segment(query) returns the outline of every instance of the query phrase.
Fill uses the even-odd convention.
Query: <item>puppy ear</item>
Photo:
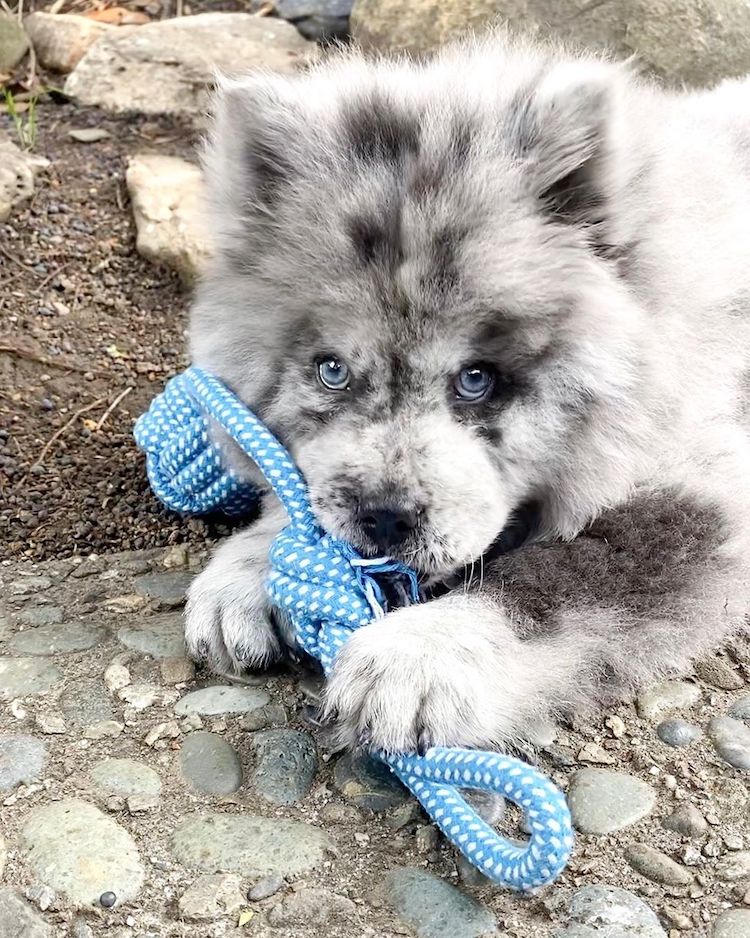
[[[615,179],[615,142],[618,101],[625,78],[622,67],[594,59],[555,65],[538,81],[530,94],[526,93],[517,105],[512,133],[517,155],[524,167],[534,195],[540,200],[545,211],[569,223],[591,225],[602,221]]]
[[[238,80],[219,78],[214,100],[212,128],[203,150],[203,163],[213,224],[219,227],[218,235],[242,232],[246,236],[272,214],[278,200],[295,176],[294,163],[295,139],[299,133],[300,116],[292,78],[263,73]]]

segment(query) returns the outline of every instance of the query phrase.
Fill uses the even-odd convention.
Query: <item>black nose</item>
[[[380,509],[371,509],[362,512],[360,516],[360,525],[370,540],[381,550],[385,551],[403,544],[417,525],[417,514],[406,510]]]

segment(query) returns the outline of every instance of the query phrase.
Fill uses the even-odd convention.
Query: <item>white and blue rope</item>
[[[270,553],[271,569],[268,588],[273,604],[286,611],[294,624],[300,645],[329,672],[340,649],[356,629],[383,615],[383,596],[377,575],[398,572],[407,578],[415,601],[418,597],[416,575],[409,567],[391,560],[366,561],[352,547],[322,531],[311,508],[304,479],[279,441],[219,380],[197,368],[191,368],[171,380],[136,424],[135,439],[147,457],[148,476],[155,494],[171,509],[188,514],[203,514],[217,510],[240,515],[251,507],[257,494],[225,466],[209,438],[208,419],[215,421],[257,464],[287,511],[290,523],[275,540]],[[444,834],[490,879],[517,891],[531,891],[554,881],[567,863],[574,841],[566,798],[551,782],[529,764],[501,754],[433,746],[424,755],[372,752],[409,788]],[[531,834],[527,844],[514,844],[487,825],[461,795],[458,789],[475,789],[497,793],[523,808]]]

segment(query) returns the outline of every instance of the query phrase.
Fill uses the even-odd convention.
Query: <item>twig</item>
[[[102,397],[76,411],[70,419],[52,435],[43,448],[38,458],[31,466],[32,469],[41,464],[56,441],[84,414],[94,409],[105,401],[107,397]]]
[[[53,280],[73,262],[69,260],[56,268],[53,272],[47,275],[36,288],[36,293],[41,293],[45,286]]]
[[[0,345],[0,353],[10,354],[22,359],[32,361],[50,367],[68,371],[74,371],[85,374],[90,373],[100,377],[109,377],[107,373],[100,370],[89,368],[85,366],[72,363],[61,362],[51,358],[41,355],[30,350],[15,346]]]
[[[48,12],[51,14],[57,14],[62,8],[67,0],[55,0],[55,1],[50,8]]]
[[[8,259],[26,271],[38,277],[38,275],[34,268],[21,261],[17,258],[0,243],[0,253],[4,255]]]
[[[128,394],[132,392],[133,387],[129,386],[116,397],[106,410],[95,426],[95,431],[99,431],[107,419],[114,410]]]

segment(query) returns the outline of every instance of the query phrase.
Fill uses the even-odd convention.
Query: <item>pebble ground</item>
[[[314,674],[280,670],[237,685],[196,670],[185,657],[181,618],[186,586],[206,557],[179,547],[42,563],[4,562],[0,568],[0,938],[62,938],[248,935],[254,938],[331,938],[471,938],[505,935],[521,938],[747,938],[750,934],[750,647],[741,644],[699,665],[694,677],[648,689],[635,701],[560,729],[533,758],[567,791],[578,833],[574,858],[558,884],[533,897],[520,898],[493,887],[462,862],[389,774],[360,755],[334,753],[313,721],[321,684]],[[506,832],[519,834],[517,814],[507,809],[502,823]]]

